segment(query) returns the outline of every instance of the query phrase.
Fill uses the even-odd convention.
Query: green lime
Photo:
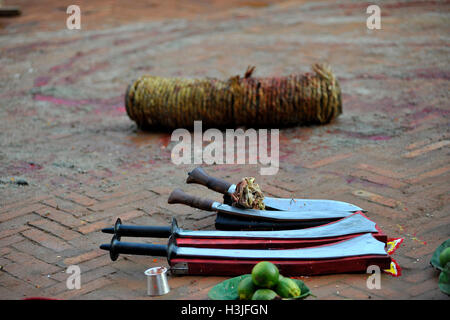
[[[256,290],[252,297],[252,300],[273,300],[279,298],[277,294],[277,293],[270,289],[268,289],[262,288],[264,289],[260,289]]]
[[[283,298],[292,298],[300,296],[301,292],[301,290],[295,281],[289,278],[285,277],[283,277],[278,283],[276,287],[275,286],[275,290],[278,295]]]
[[[250,300],[252,297],[257,288],[256,287],[253,283],[253,281],[251,277],[246,277],[240,281],[238,287],[238,291],[239,299],[242,300]]]
[[[276,286],[279,280],[279,271],[277,267],[272,263],[267,261],[263,261],[258,263],[253,267],[251,275],[252,275],[252,279],[254,284],[260,287],[267,288],[272,288]]]
[[[449,261],[450,263],[450,247],[448,247],[441,251],[441,252],[439,256],[439,259],[440,265],[443,269]]]

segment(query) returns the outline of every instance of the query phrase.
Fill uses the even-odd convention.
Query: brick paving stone
[[[339,296],[344,298],[346,299],[361,300],[365,300],[370,299],[371,295],[369,290],[369,292],[349,287],[343,288],[338,288],[340,287],[336,288]]]
[[[424,281],[423,281],[419,284],[415,285],[408,290],[408,292],[412,297],[416,297],[427,292],[431,291],[437,287],[438,285],[438,281],[437,277],[435,278],[428,279]]]
[[[382,195],[375,194],[371,192],[363,190],[355,190],[351,193],[356,196],[364,199],[368,201],[377,203],[387,207],[394,208],[398,206],[399,205],[399,201],[386,197],[380,196]]]
[[[439,227],[443,227],[448,229],[448,227],[450,224],[450,218],[449,216],[445,216],[437,220],[434,219],[427,223],[421,226],[421,229],[418,234],[420,235],[423,234],[430,232]]]
[[[63,262],[67,265],[72,265],[77,264],[96,258],[100,256],[105,255],[104,251],[100,249],[96,249],[73,257],[67,258]]]
[[[109,275],[117,271],[109,266],[105,266],[97,269],[85,272],[82,271],[80,275],[80,285],[83,286],[84,284]],[[60,272],[60,273],[51,276],[52,280],[56,278],[59,282],[53,286],[46,288],[45,292],[47,296],[55,296],[71,290],[67,288],[67,284],[66,282],[70,274]]]
[[[55,272],[60,269],[59,267],[51,265],[47,263],[29,255],[29,254],[18,252],[12,252],[6,256],[9,260],[14,261],[14,262],[23,264],[25,266],[29,266],[33,265],[35,271],[42,272],[52,273]]]
[[[0,214],[0,221],[1,223],[26,214],[37,211],[43,208],[44,207],[43,205],[39,203],[34,203],[36,204],[33,204],[17,210],[11,209],[10,211]]]
[[[29,239],[57,252],[60,252],[68,249],[71,247],[67,243],[54,236],[52,236],[45,232],[35,229],[30,229],[23,232],[22,231],[22,235]]]
[[[418,284],[431,277],[433,277],[437,276],[436,272],[434,269],[430,268],[425,271],[416,271],[410,272],[404,276],[403,280],[410,282],[414,284]]]
[[[17,228],[0,231],[0,239],[3,238],[10,236],[25,230],[29,229],[29,227],[24,225]]]
[[[396,179],[400,179],[404,177],[404,174],[397,171],[390,170],[382,167],[381,168],[379,167],[363,163],[357,165],[357,167],[364,170],[369,171],[382,176],[389,177]]]
[[[0,278],[0,284],[1,284],[0,288],[6,289],[0,293],[3,298],[7,299],[21,299],[27,296],[39,296],[42,291],[43,290],[39,288],[22,279],[17,278],[6,273],[2,273],[2,275]]]
[[[408,183],[413,184],[421,181],[427,179],[434,177],[439,176],[449,171],[450,170],[450,166],[446,166],[444,167],[438,168],[421,174],[418,176],[414,178],[408,179]]]
[[[27,239],[22,240],[24,241],[17,242],[11,245],[12,248],[21,252],[26,253],[44,261],[51,264],[55,264],[59,262],[62,258],[61,254],[39,244],[33,242]]]
[[[82,262],[78,264],[83,272],[87,271],[108,265],[111,261],[109,255],[103,255],[98,257],[87,261]]]
[[[293,193],[282,189],[275,186],[270,185],[266,185],[264,188],[264,192],[271,196],[283,198],[294,198],[295,196]]]
[[[17,234],[10,236],[0,239],[0,247],[8,246],[9,245],[22,241],[24,238],[21,236]]]
[[[296,191],[301,189],[301,185],[298,184],[294,182],[283,181],[278,179],[276,181],[272,182],[268,182],[268,184],[270,184],[276,187],[283,189],[287,191],[295,194],[295,190]],[[265,191],[265,187],[261,186],[259,187],[262,187]]]
[[[1,223],[0,228],[0,230],[2,230],[6,232],[12,230],[26,227],[26,229],[30,228],[30,226],[28,226],[28,223],[37,220],[41,218],[37,213],[29,213],[29,214],[14,218],[5,222]]]
[[[40,219],[42,220],[38,220],[30,222],[29,225],[30,225],[36,228],[40,229],[57,236],[65,240],[72,240],[82,235],[69,229],[55,222],[45,219]]]
[[[49,206],[62,211],[67,212],[76,217],[82,217],[91,212],[88,208],[88,207],[83,206],[71,201],[65,199],[57,198],[52,198],[48,199],[43,201],[45,202],[41,202]]]
[[[110,222],[105,220],[101,220],[103,221],[94,222],[94,223],[87,224],[78,228],[77,230],[82,233],[85,234],[100,230],[103,228],[110,226]]]
[[[69,192],[71,193],[65,194],[62,197],[66,199],[68,199],[81,205],[84,206],[88,207],[94,205],[97,201],[93,199],[83,195],[75,193],[76,192]]]
[[[340,290],[344,290],[350,286],[346,285],[339,283],[340,284],[334,283],[330,283],[332,284],[325,285],[315,288],[314,289],[310,288],[313,294],[319,299],[327,299],[334,296],[335,298],[340,299],[344,299],[345,297],[339,295]]]
[[[388,186],[392,188],[398,189],[407,186],[407,184],[397,180],[376,174],[373,174],[369,172],[361,170],[357,170],[359,171],[352,172],[351,175],[370,182],[382,185]]]
[[[323,159],[317,161],[312,163],[313,164],[308,164],[304,165],[306,168],[313,169],[321,167],[341,160],[346,159],[352,156],[352,153],[348,153],[344,154],[340,154],[336,155]]]
[[[78,219],[67,212],[53,208],[47,207],[46,207],[36,211],[36,212],[43,217],[53,220],[65,226],[73,228],[78,226],[82,224],[82,222]]]
[[[413,158],[422,155],[440,148],[442,148],[450,144],[450,140],[444,140],[426,146],[422,148],[412,151],[403,155],[406,158]]]
[[[25,265],[22,263],[13,263],[5,267],[5,271],[10,274],[25,281],[27,283],[37,288],[44,288],[52,285],[56,282],[49,278],[45,272],[37,272],[33,270],[34,266],[29,265]]]
[[[109,209],[107,211],[93,212],[92,211],[87,215],[82,217],[82,221],[90,223],[95,222],[99,220],[114,219],[115,216],[120,216],[122,213],[134,210],[135,209],[134,205],[130,204],[120,206]]]
[[[24,207],[27,208],[34,205],[37,201],[34,199],[30,200],[18,201],[14,201],[11,203],[2,203],[2,205],[0,209],[0,215],[4,213],[16,211],[23,209]],[[29,209],[24,209],[27,210]]]
[[[120,205],[124,205],[131,202],[151,197],[152,195],[151,193],[144,191],[140,192],[132,195],[117,199],[113,199],[109,201],[98,203],[88,208],[94,211],[101,211],[115,207]]]
[[[78,228],[78,231],[84,234],[85,234],[100,230],[100,229],[111,226],[114,224],[116,219],[120,217],[121,221],[127,221],[141,216],[145,214],[145,212],[141,210],[132,210],[121,214],[117,214],[116,218],[109,219],[95,222],[94,223],[86,224],[85,225]]]
[[[106,278],[98,278],[88,283],[83,285],[80,289],[73,289],[69,291],[65,291],[61,293],[54,296],[52,297],[54,298],[63,300],[72,299],[73,299],[87,293],[100,289],[105,286],[111,284],[111,280],[110,280]]]

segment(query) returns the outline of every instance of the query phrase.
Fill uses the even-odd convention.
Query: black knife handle
[[[217,178],[209,176],[201,167],[198,167],[188,173],[188,177],[185,183],[191,183],[200,184],[209,188],[210,189],[223,194],[227,194],[228,191],[232,184],[224,180]]]
[[[167,257],[168,253],[168,245],[152,244],[148,244],[125,242],[120,242],[120,236],[114,235],[112,239],[110,244],[102,244],[100,247],[101,249],[109,251],[111,260],[116,261],[120,254],[144,255],[153,256],[160,256]]]
[[[103,233],[115,234],[119,235],[123,237],[145,237],[164,238],[168,238],[171,234],[171,227],[167,226],[141,226],[121,225],[118,229],[112,228],[106,228],[102,229]]]
[[[169,238],[171,234],[178,234],[179,230],[176,219],[174,217],[172,220],[172,226],[145,226],[123,225],[119,217],[116,222],[114,227],[107,228],[103,228],[101,231],[104,233],[113,234],[120,236],[129,237],[144,237],[165,238]]]
[[[196,208],[209,211],[214,211],[213,207],[212,206],[214,202],[213,200],[205,199],[187,194],[180,189],[176,189],[172,191],[172,192],[169,196],[168,203],[171,204],[183,204]]]

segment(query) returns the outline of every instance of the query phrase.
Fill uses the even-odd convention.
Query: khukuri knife
[[[353,212],[360,211],[365,212],[365,210],[347,202],[333,200],[311,199],[298,199],[282,198],[264,197],[264,204],[269,209],[287,211],[348,211]],[[237,186],[222,179],[216,178],[208,175],[201,167],[198,167],[189,173],[186,182],[204,185],[210,189],[225,195],[230,195],[234,193]]]
[[[352,212],[335,210],[311,211],[292,211],[294,210],[286,211],[268,210],[244,209],[220,203],[215,201],[194,196],[187,194],[180,189],[176,189],[169,195],[168,203],[173,204],[185,204],[195,208],[209,211],[213,211],[258,220],[281,221],[302,221],[311,220],[334,219],[338,219],[346,217],[352,214]]]
[[[114,234],[118,236],[166,238],[173,236],[177,239],[178,246],[196,247],[235,248],[255,248],[259,249],[278,248],[297,248],[320,245],[347,239],[351,238],[364,233],[372,233],[375,238],[386,243],[387,237],[376,225],[376,223],[370,220],[360,213],[355,213],[350,216],[337,221],[316,227],[301,229],[273,231],[228,231],[206,230],[187,230],[179,228],[176,219],[173,218],[171,226],[143,226],[123,225],[120,219],[117,219],[114,227],[102,229],[102,232],[107,233]]]
[[[353,238],[325,245],[303,248],[270,250],[258,249],[233,249],[211,248],[178,247],[174,236],[170,236],[168,245],[145,244],[120,241],[120,236],[114,235],[110,244],[103,244],[99,248],[109,251],[111,259],[115,262],[121,253],[130,254],[166,257],[173,273],[178,274],[223,275],[238,275],[251,272],[252,267],[259,261],[270,261],[278,266],[281,273],[289,274],[290,276],[365,271],[369,265],[377,265],[384,270],[390,266],[391,259],[385,249],[385,243],[377,240],[369,232]]]

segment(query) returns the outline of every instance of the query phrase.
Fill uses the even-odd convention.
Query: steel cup
[[[167,268],[163,267],[156,267],[148,269],[144,272],[147,278],[147,295],[152,296],[158,296],[166,294],[171,291],[168,283],[167,274]]]

